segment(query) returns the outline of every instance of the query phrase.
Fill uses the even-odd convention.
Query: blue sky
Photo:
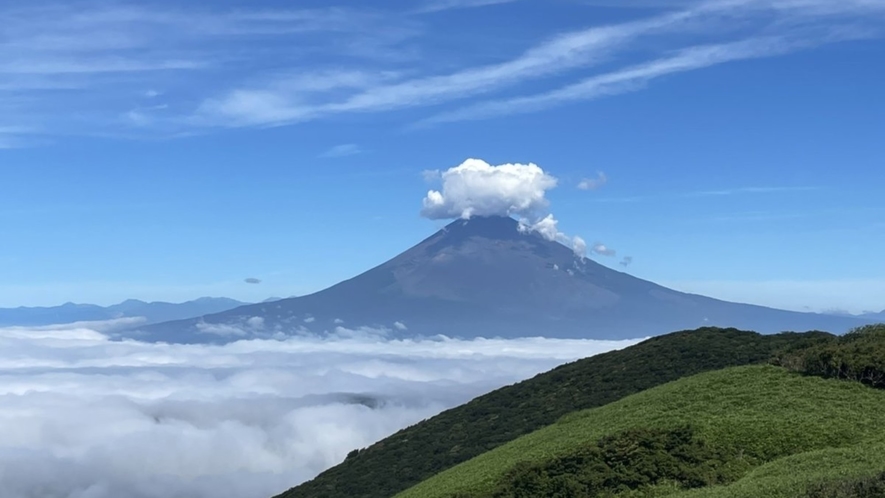
[[[380,2],[225,2],[26,2],[0,5],[0,306],[49,305],[70,301],[108,304],[128,298],[177,301],[209,294],[250,300],[309,293],[354,275],[401,252],[446,223],[421,217],[422,198],[436,186],[423,172],[452,168],[472,157],[492,163],[534,163],[558,181],[545,195],[562,231],[616,251],[616,256],[590,255],[617,270],[624,255],[633,258],[626,272],[676,288],[734,300],[802,310],[880,310],[885,308],[885,172],[885,0],[666,1],[557,0]]]

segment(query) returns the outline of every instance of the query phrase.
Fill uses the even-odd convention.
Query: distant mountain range
[[[155,323],[207,315],[225,311],[248,304],[237,300],[226,298],[205,297],[183,303],[147,302],[132,299],[106,307],[90,304],[67,303],[59,306],[49,307],[34,307],[0,308],[0,326],[38,326],[86,321],[101,321],[121,318],[142,317],[146,320],[141,323]]]
[[[570,248],[523,229],[510,217],[478,217],[454,222],[398,256],[355,277],[310,295],[239,307],[206,316],[139,327],[126,333],[142,339],[175,342],[225,342],[242,338],[314,333],[347,333],[366,328],[395,337],[431,336],[441,334],[452,337],[519,337],[534,336],[607,339],[643,337],[702,326],[734,327],[768,333],[790,330],[823,330],[840,333],[867,322],[861,318],[785,311],[758,306],[733,303],[672,290],[577,256]]]

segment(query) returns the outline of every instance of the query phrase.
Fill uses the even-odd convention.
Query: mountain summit
[[[429,336],[438,334],[461,337],[517,337],[534,336],[608,339],[641,337],[707,325],[730,326],[767,332],[818,329],[841,332],[861,323],[851,318],[784,311],[729,302],[678,292],[600,265],[591,259],[577,256],[572,249],[522,228],[516,220],[508,217],[478,217],[457,220],[398,256],[355,277],[310,295],[245,306],[191,320],[174,321],[145,327],[140,331],[149,340],[212,342],[284,334],[339,332],[368,328],[387,331],[390,336]]]

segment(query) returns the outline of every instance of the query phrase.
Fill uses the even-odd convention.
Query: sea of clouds
[[[0,328],[0,496],[6,498],[268,498],[342,461],[350,450],[366,446],[402,428],[489,391],[532,376],[565,362],[630,345],[639,341],[558,340],[545,338],[453,340],[444,338],[421,340],[392,340],[360,331],[328,337],[300,337],[283,340],[245,340],[224,345],[157,344],[132,341],[112,341],[104,334],[116,324],[86,323],[61,326]]]

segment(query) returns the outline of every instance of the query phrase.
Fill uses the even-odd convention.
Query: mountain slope
[[[479,217],[455,222],[396,257],[353,278],[311,295],[243,307],[193,320],[153,325],[140,330],[145,338],[174,342],[222,342],[238,338],[335,331],[337,327],[385,329],[390,336],[443,335],[466,337],[485,336],[516,337],[529,336],[603,338],[609,339],[642,337],[703,326],[723,326],[750,329],[765,333],[787,330],[827,330],[840,333],[863,323],[856,318],[792,312],[734,303],[678,292],[606,267],[591,260],[577,257],[571,249],[519,228],[517,221],[504,217]]]
[[[776,460],[755,469],[742,478],[730,485],[708,487],[674,493],[666,496],[673,498],[881,498],[885,493],[882,487],[885,468],[885,443],[871,442],[845,447],[830,448],[802,453]],[[878,489],[862,485],[865,480],[879,483]],[[851,484],[862,484],[856,487]]]
[[[630,347],[569,363],[520,383],[497,390],[403,430],[348,457],[343,463],[324,472],[314,479],[281,494],[279,498],[387,498],[439,472],[554,422],[567,413],[587,408],[598,407],[643,390],[689,375],[730,366],[758,363],[813,344],[830,343],[834,337],[823,333],[763,335],[731,329],[704,328],[656,337]]]
[[[640,488],[662,484],[671,490],[675,481],[690,488],[718,481],[728,483],[765,463],[811,451],[885,443],[885,391],[872,389],[857,383],[796,375],[778,367],[766,366],[737,367],[699,374],[647,390],[598,408],[572,413],[554,424],[517,439],[439,474],[400,494],[398,498],[495,497],[524,496],[506,491],[541,485],[531,496],[547,497],[555,471],[570,461],[573,469],[560,480],[559,485],[578,486],[591,483],[598,472],[608,473],[616,482],[635,472],[651,477]],[[685,427],[693,427],[699,447],[713,450],[715,464],[706,478],[680,482],[677,468],[666,473],[677,475],[666,482],[655,478],[655,460],[641,460],[652,467],[641,467],[629,452],[618,456],[614,467],[600,467],[594,459],[574,460],[579,455],[586,454],[587,445],[593,446],[611,437],[624,439],[625,431],[641,430],[678,431]],[[583,474],[584,464],[592,465]],[[878,463],[885,465],[885,456]]]
[[[68,303],[53,307],[34,307],[0,308],[0,326],[38,326],[86,321],[97,321],[131,317],[145,317],[145,323],[152,323],[189,318],[226,311],[247,304],[233,299],[205,297],[183,303],[147,302],[132,299],[106,307],[96,305]]]

